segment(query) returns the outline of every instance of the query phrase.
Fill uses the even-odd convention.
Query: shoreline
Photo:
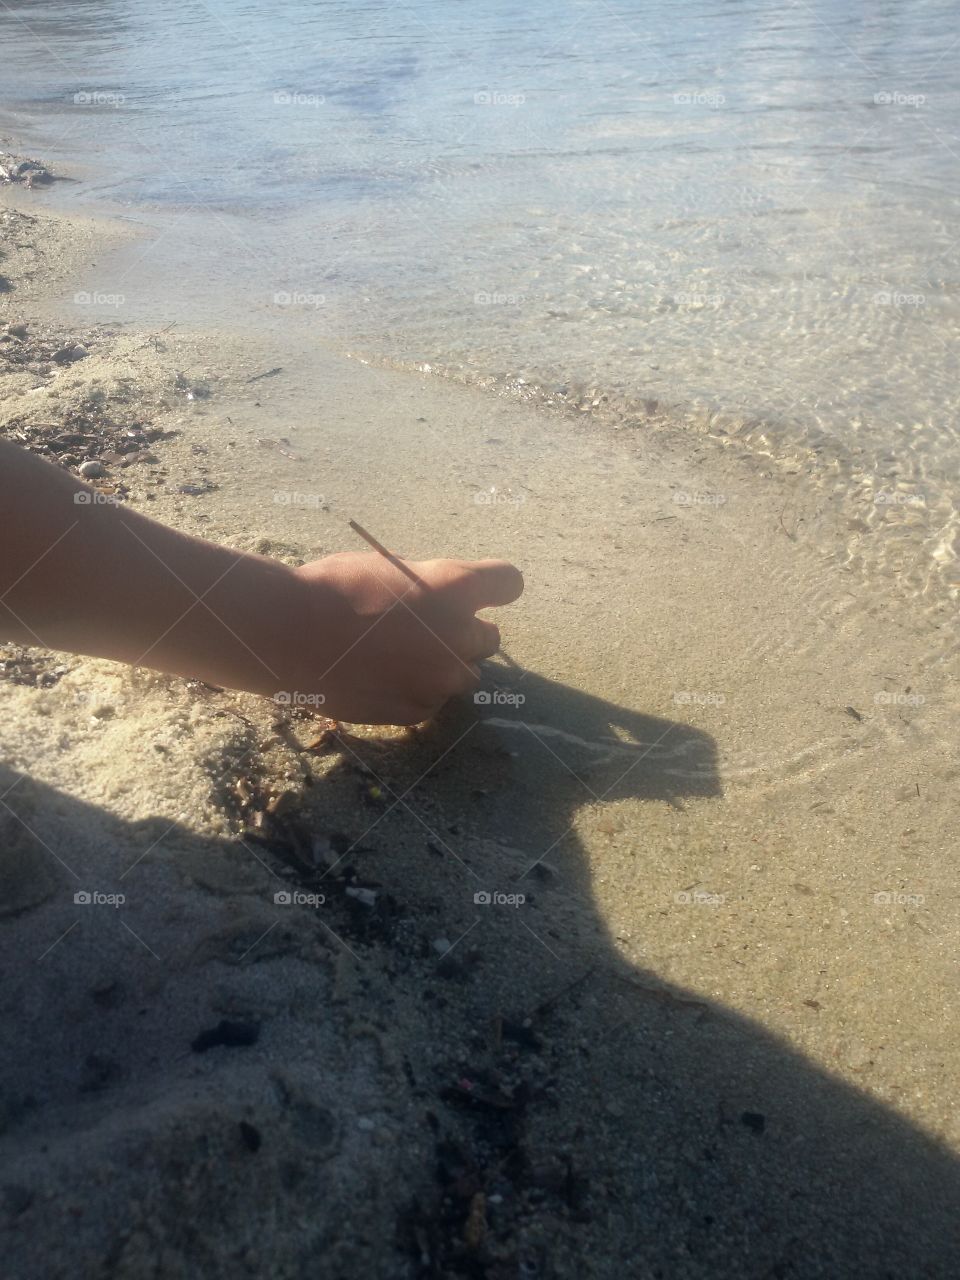
[[[950,636],[918,662],[919,622],[778,529],[785,491],[764,466],[669,428],[606,436],[530,405],[270,336],[260,345],[222,335],[76,330],[44,321],[35,337],[80,340],[88,353],[63,367],[42,357],[0,374],[0,430],[96,410],[115,426],[180,432],[106,477],[169,524],[293,560],[350,547],[349,515],[402,552],[509,555],[527,574],[525,602],[498,620],[521,673],[496,673],[525,703],[455,708],[420,734],[356,732],[311,749],[312,724],[255,699],[90,659],[50,659],[55,684],[1,682],[5,861],[0,943],[8,974],[6,1063],[4,1250],[19,1275],[149,1275],[453,1275],[622,1276],[625,1264],[687,1276],[735,1275],[748,1246],[759,1276],[779,1265],[800,1276],[846,1274],[876,1255],[891,1270],[949,1276],[956,1246],[957,1054],[947,1035],[958,924],[949,857],[954,837]],[[91,229],[64,254],[72,219],[40,215],[16,256],[0,261],[15,288],[1,303],[41,308],[49,259],[73,271],[98,245]],[[74,904],[76,887],[126,899],[116,907]],[[474,900],[491,891],[526,898],[522,906]],[[723,495],[724,502],[678,502],[675,495]],[[324,895],[323,911],[292,898]]]

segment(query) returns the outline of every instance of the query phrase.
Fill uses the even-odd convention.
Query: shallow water
[[[779,6],[767,0],[699,0],[680,11],[666,4],[485,0],[473,5],[292,2],[279,6],[159,0],[148,6],[105,0],[38,6],[15,1],[0,12],[9,125],[60,166],[82,167],[83,182],[58,186],[47,200],[119,210],[148,230],[145,241],[100,264],[78,308],[136,320],[171,320],[313,333],[383,357],[588,393],[671,403],[701,427],[729,430],[759,451],[812,468],[821,489],[849,498],[852,523],[894,535],[848,553],[927,592],[956,582],[956,478],[960,471],[956,350],[960,109],[950,50],[960,31],[952,4]]]

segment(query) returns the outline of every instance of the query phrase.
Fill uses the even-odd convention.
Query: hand
[[[337,554],[293,571],[308,588],[313,618],[306,649],[297,666],[307,657],[315,668],[309,675],[309,691],[324,694],[323,712],[334,718],[359,723],[415,724],[432,716],[450,697],[475,687],[480,675],[477,663],[498,651],[500,638],[497,626],[474,616],[479,609],[512,603],[524,590],[521,572],[505,561],[434,560],[404,563],[417,580],[378,554]]]

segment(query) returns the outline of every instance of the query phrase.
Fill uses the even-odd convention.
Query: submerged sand
[[[417,733],[357,731],[316,743],[323,726],[253,698],[83,658],[3,650],[14,678],[0,678],[0,952],[3,956],[2,1257],[17,1276],[511,1277],[953,1275],[958,1199],[957,1049],[953,1026],[957,976],[955,616],[940,600],[893,597],[796,520],[797,494],[758,457],[685,434],[658,416],[628,432],[327,351],[302,338],[128,332],[111,320],[67,336],[90,353],[68,367],[0,368],[0,431],[61,422],[73,410],[179,432],[112,480],[155,517],[223,542],[299,560],[351,547],[350,516],[402,554],[506,555],[523,567],[528,591],[500,620],[511,661],[490,665],[487,704],[458,705]],[[43,302],[19,284],[18,270],[96,251],[65,222],[32,215],[5,244],[5,318],[29,321]],[[76,903],[77,891],[125,900]]]

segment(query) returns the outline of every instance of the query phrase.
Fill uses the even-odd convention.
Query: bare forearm
[[[276,627],[289,625],[295,575],[281,563],[241,553],[172,530],[119,503],[108,502],[67,473],[11,445],[0,443],[0,632],[4,638],[153,667],[178,674],[191,674],[270,694],[282,687],[281,677],[272,668],[270,653],[276,649]]]
[[[515,600],[524,586],[519,571],[504,562],[414,561],[409,570],[379,555],[333,555],[296,569],[182,534],[147,518],[127,506],[107,501],[64,471],[13,446],[0,442],[0,638],[123,661],[259,694],[304,694],[334,717],[365,723],[414,723],[427,717],[451,695],[474,686],[478,677],[477,661],[497,651],[498,628],[475,616],[477,610]]]

